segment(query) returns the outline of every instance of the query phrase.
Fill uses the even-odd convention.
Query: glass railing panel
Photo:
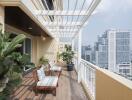
[[[86,61],[82,59],[81,62],[80,71],[81,69],[81,79],[85,84],[86,85],[91,96],[95,99],[95,87],[96,89],[95,84],[96,70],[93,66],[92,66]]]

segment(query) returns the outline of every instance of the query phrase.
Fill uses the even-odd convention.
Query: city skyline
[[[96,40],[97,42],[97,38],[99,34],[100,35],[106,31],[106,30],[111,29],[115,29],[128,30],[132,31],[132,22],[130,21],[132,17],[132,1],[130,0],[102,0],[101,2],[93,14],[92,17],[91,16],[88,22],[88,25],[83,28],[82,40],[82,45],[93,45]],[[118,7],[117,5],[118,2]],[[125,2],[125,6],[124,4]]]
[[[97,40],[94,44],[94,46],[88,45],[82,46],[82,59],[88,60],[87,61],[97,65],[98,66],[102,68],[107,69],[111,71],[124,76],[128,78],[128,79],[132,79],[132,62],[132,52],[130,48],[131,45],[130,40],[131,40],[130,35],[130,31],[118,30],[107,30],[100,36],[98,36]]]

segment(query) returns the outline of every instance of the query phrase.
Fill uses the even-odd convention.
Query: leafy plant
[[[13,71],[20,73],[22,72],[24,68],[28,69],[29,68],[35,67],[36,66],[32,63],[31,63],[30,59],[30,55],[28,54],[24,54],[22,55],[21,53],[17,52],[13,52],[11,55],[12,59],[14,60],[14,64]]]
[[[65,51],[60,54],[60,58],[61,56],[63,61],[66,61],[67,64],[71,64],[72,63],[72,59],[74,55],[74,51],[73,53],[72,49],[70,45],[65,45]]]
[[[41,65],[45,65],[48,64],[48,59],[46,59],[43,55],[39,60],[39,64]]]
[[[8,72],[13,65],[13,62],[10,56],[13,51],[14,50],[22,45],[20,44],[18,43],[20,43],[26,38],[25,35],[21,34],[17,36],[11,40],[10,40],[9,36],[11,35],[8,33],[4,33],[0,32],[0,78],[3,78]]]
[[[14,72],[12,77],[11,75],[10,78],[9,83],[8,81],[6,88],[2,91],[4,92],[0,92],[0,100],[10,100],[9,96],[12,92],[14,88],[14,87],[19,86],[22,81],[21,77],[20,77],[19,73]]]
[[[59,61],[60,57],[60,53],[58,51],[57,53],[57,57],[56,55],[57,61]]]

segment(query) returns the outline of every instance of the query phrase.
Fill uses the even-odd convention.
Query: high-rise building
[[[132,71],[131,67],[130,62],[130,32],[128,31],[123,31],[113,30],[109,30],[107,31],[108,41],[108,69],[112,71],[117,73],[126,75],[131,74],[131,69]]]
[[[111,30],[110,30],[107,30],[102,36],[98,36],[98,40],[95,44],[94,46],[93,57],[92,62],[102,68],[104,68],[116,73],[120,74],[124,76],[132,76],[132,68],[131,63],[132,59],[131,56],[132,58],[131,49],[130,32],[128,31]]]
[[[131,62],[132,64],[132,49],[131,51],[131,56],[130,54],[131,58],[130,56]]]
[[[86,60],[87,61],[91,62],[92,60],[92,47],[91,49],[90,45],[86,46],[82,46],[82,58]]]
[[[108,69],[108,49],[107,51],[108,45],[108,43],[107,40],[108,42],[107,38],[107,34],[106,33],[104,34],[100,37],[98,35],[98,42],[95,43],[94,47],[95,61],[96,65],[97,65],[102,68]]]

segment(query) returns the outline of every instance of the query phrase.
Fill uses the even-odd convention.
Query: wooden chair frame
[[[60,77],[62,70],[58,71],[54,71],[50,70],[50,68],[52,68],[50,64],[49,63],[48,61],[48,66],[49,66],[50,73],[55,72],[57,72],[58,76],[59,77]]]
[[[56,96],[56,89],[58,86],[58,82],[57,80],[57,85],[55,86],[37,86],[37,82],[40,81],[38,79],[37,70],[36,68],[33,72],[33,77],[35,80],[35,86],[33,86],[33,89],[35,92],[36,97],[38,94],[38,90],[52,90],[53,95]]]

